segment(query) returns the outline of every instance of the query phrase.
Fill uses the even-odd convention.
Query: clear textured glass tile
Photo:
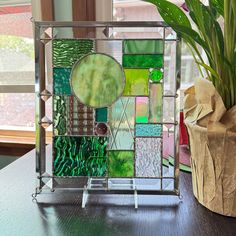
[[[158,137],[162,136],[162,125],[156,124],[136,124],[135,130],[135,134],[138,138],[138,136],[151,137]]]
[[[74,64],[75,62],[88,53],[93,52],[94,48],[94,44],[93,40],[86,40],[66,39],[56,39],[54,40],[53,41],[53,66],[56,67],[67,68],[71,68]]]
[[[54,161],[53,165],[54,169],[54,175],[57,176],[106,176],[106,169],[107,156],[106,147],[108,142],[106,137],[62,137],[55,137],[53,142],[54,150]]]
[[[126,54],[163,54],[164,45],[163,40],[124,40],[123,43],[123,53]]]
[[[136,177],[160,177],[161,173],[161,154],[162,140],[159,138],[136,138],[135,141],[135,163]]]
[[[150,86],[150,122],[153,123],[162,122],[162,117],[163,109],[162,105],[163,101],[162,96],[163,91],[163,87],[161,83],[151,83]]]
[[[163,59],[163,55],[132,55],[124,54],[123,57],[123,67],[126,68],[162,68],[164,60]]]
[[[148,123],[149,111],[149,99],[146,97],[136,97],[136,123]]]
[[[125,87],[123,94],[125,96],[140,96],[144,95],[148,96],[148,80],[149,74],[148,70],[142,69],[125,69],[126,84]]]
[[[70,78],[71,69],[69,68],[54,68],[53,71],[53,80],[54,94],[59,95],[71,95]]]
[[[116,102],[112,105],[109,111],[109,117],[110,131],[111,133],[109,141],[109,149],[116,150],[133,150],[134,148],[134,130],[135,108],[135,98],[131,97],[122,97]]]
[[[108,176],[111,177],[133,177],[134,175],[134,152],[132,151],[109,151],[108,154]]]

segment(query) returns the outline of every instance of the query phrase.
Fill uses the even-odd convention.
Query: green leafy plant
[[[190,48],[196,62],[203,77],[203,70],[205,70],[208,79],[212,81],[216,89],[221,96],[228,110],[236,104],[236,0],[209,0],[209,6],[204,5],[200,0],[187,0],[185,1],[189,10],[189,15],[196,27],[193,27],[189,19],[183,11],[178,7],[176,5],[165,0],[145,0],[148,2],[155,4],[160,14],[166,23],[175,30],[178,35],[181,36]],[[199,50],[199,45],[205,52],[208,60],[204,60]],[[222,29],[218,21],[220,15],[224,21]]]

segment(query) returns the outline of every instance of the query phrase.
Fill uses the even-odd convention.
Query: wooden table
[[[207,210],[196,201],[192,194],[191,175],[185,173],[181,173],[181,192],[183,196],[182,204],[177,197],[169,196],[139,196],[139,207],[136,211],[134,208],[133,196],[122,195],[116,196],[107,195],[91,196],[85,209],[81,209],[81,195],[76,192],[67,192],[57,191],[53,193],[41,194],[38,198],[39,204],[32,201],[31,195],[34,191],[35,185],[35,155],[33,150],[21,158],[0,171],[0,235],[3,236],[35,236],[54,235],[58,236],[62,235],[107,236],[114,236],[118,235],[127,236],[135,235],[146,236],[176,235],[201,236],[209,235],[216,236],[236,236],[236,219],[218,215]]]

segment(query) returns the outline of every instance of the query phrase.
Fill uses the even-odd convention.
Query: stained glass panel
[[[136,123],[148,123],[149,113],[149,99],[146,97],[136,97]]]
[[[57,39],[53,40],[53,66],[56,67],[67,68],[71,68],[77,60],[79,60],[81,57],[94,50],[94,44],[93,40],[86,40],[66,39]]]
[[[144,95],[148,96],[148,78],[149,74],[148,70],[140,69],[126,69],[124,70],[125,72],[126,82],[125,89],[123,95],[126,96],[131,96],[135,95],[138,96]]]
[[[127,54],[123,55],[123,64],[124,68],[162,68],[163,66],[163,55],[130,55]]]
[[[134,152],[132,151],[109,151],[108,156],[108,173],[109,177],[133,177],[134,175]]]
[[[150,86],[150,122],[153,123],[162,122],[162,115],[163,111],[162,104],[163,100],[162,97],[163,91],[163,87],[161,83],[151,83]]]
[[[159,137],[162,136],[162,125],[156,124],[136,124],[135,130],[135,134],[136,136],[153,137],[151,136],[155,137]]]
[[[136,138],[135,144],[135,148],[136,152],[135,155],[135,161],[136,177],[160,177],[161,171],[161,150],[162,142],[160,138]]]
[[[163,45],[163,40],[124,40],[123,43],[123,53],[126,54],[163,54],[164,44]]]
[[[94,53],[86,56],[76,63],[72,71],[71,78],[71,84],[73,92],[82,103],[88,106],[97,108],[109,106],[119,98],[123,92],[125,84],[125,77],[124,72],[120,64],[113,58],[109,56],[104,54]]]
[[[109,141],[110,141],[109,148],[109,149],[116,150],[130,150],[134,149],[134,130],[135,108],[135,98],[131,97],[123,97],[113,104],[109,111],[109,119],[110,129],[111,135]]]
[[[70,78],[71,69],[67,68],[54,68],[53,71],[53,80],[54,94],[59,95],[71,95]]]
[[[106,149],[108,142],[107,137],[55,137],[53,142],[54,148],[54,175],[57,176],[106,176],[106,168],[107,154]]]

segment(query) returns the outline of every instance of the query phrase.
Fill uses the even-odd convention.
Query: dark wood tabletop
[[[178,198],[173,196],[139,196],[139,208],[134,210],[134,200],[132,195],[94,195],[89,197],[87,205],[85,209],[81,209],[81,194],[75,191],[71,192],[65,191],[56,191],[53,193],[45,193],[38,196],[38,203],[32,201],[31,195],[34,191],[35,185],[35,154],[33,150],[21,158],[0,171],[0,236],[35,236],[54,235],[58,236],[63,235],[100,236],[114,236],[119,235],[130,236],[135,235],[146,236],[173,235],[190,236],[194,235],[201,236],[209,235],[216,236],[236,236],[236,219],[219,215],[211,212],[199,204],[195,199],[192,192],[191,175],[186,173],[181,173],[181,192],[184,201],[180,202]]]

